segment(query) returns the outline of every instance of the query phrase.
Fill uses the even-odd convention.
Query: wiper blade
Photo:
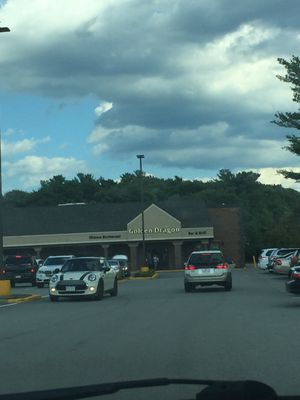
[[[210,380],[188,379],[182,379],[156,378],[154,379],[150,379],[127,381],[80,386],[69,388],[56,389],[28,392],[9,394],[4,394],[0,395],[0,400],[74,400],[116,393],[117,392],[123,389],[164,386],[174,384],[197,385],[202,385],[206,386],[218,383],[223,381]]]

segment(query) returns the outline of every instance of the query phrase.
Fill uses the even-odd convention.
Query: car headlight
[[[54,283],[58,281],[58,277],[59,276],[55,275],[51,278],[51,282],[52,282]]]
[[[94,274],[90,274],[88,277],[88,280],[91,281],[95,281],[97,278],[98,277]]]

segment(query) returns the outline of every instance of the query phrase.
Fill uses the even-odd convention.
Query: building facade
[[[184,262],[192,250],[202,249],[221,248],[224,252],[225,256],[233,258],[238,265],[242,266],[244,262],[244,255],[241,226],[238,209],[234,208],[209,209],[202,203],[198,201],[167,201],[154,204],[148,203],[143,210],[140,203],[104,204],[52,207],[16,208],[6,208],[3,216],[4,230],[4,254],[31,254],[39,258],[45,258],[50,255],[67,254],[104,256],[109,258],[117,254],[124,254],[128,256],[132,270],[144,265],[144,248],[147,262],[150,267],[155,256],[158,261],[158,267],[163,269],[182,268]],[[144,236],[143,233],[143,218],[144,220]]]

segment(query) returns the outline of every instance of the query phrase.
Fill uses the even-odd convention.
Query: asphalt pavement
[[[80,300],[65,300],[52,304],[47,297],[47,288],[39,289],[23,285],[14,289],[14,293],[39,293],[41,300],[11,305],[0,305],[0,352],[1,356],[0,371],[1,380],[0,393],[43,389],[135,379],[162,377],[214,379],[257,379],[273,386],[279,394],[291,394],[300,393],[300,384],[295,376],[299,363],[300,345],[298,334],[300,326],[300,297],[289,295],[285,290],[283,277],[248,268],[233,271],[233,291],[227,292],[218,287],[200,289],[192,293],[185,293],[183,289],[183,272],[160,273],[158,279],[129,281],[120,283],[118,297],[107,296],[101,301]],[[163,398],[188,398],[199,388],[181,387],[141,390],[105,397],[110,399],[129,398],[152,398],[156,396]]]

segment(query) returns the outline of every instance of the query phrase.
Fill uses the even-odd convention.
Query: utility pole
[[[146,157],[142,154],[136,155],[140,162],[140,190],[141,202],[141,206],[142,212],[141,210],[142,224],[142,246],[143,252],[142,250],[143,261],[143,265],[141,266],[147,266],[146,254],[145,235],[145,230],[144,211],[144,185],[143,187],[144,181],[143,177],[144,179],[142,164],[142,160]]]
[[[2,187],[2,142],[1,129],[0,131],[0,268],[2,268],[3,264],[3,212],[2,207],[3,209]],[[10,29],[7,27],[0,27],[0,33],[3,32],[10,32]]]

